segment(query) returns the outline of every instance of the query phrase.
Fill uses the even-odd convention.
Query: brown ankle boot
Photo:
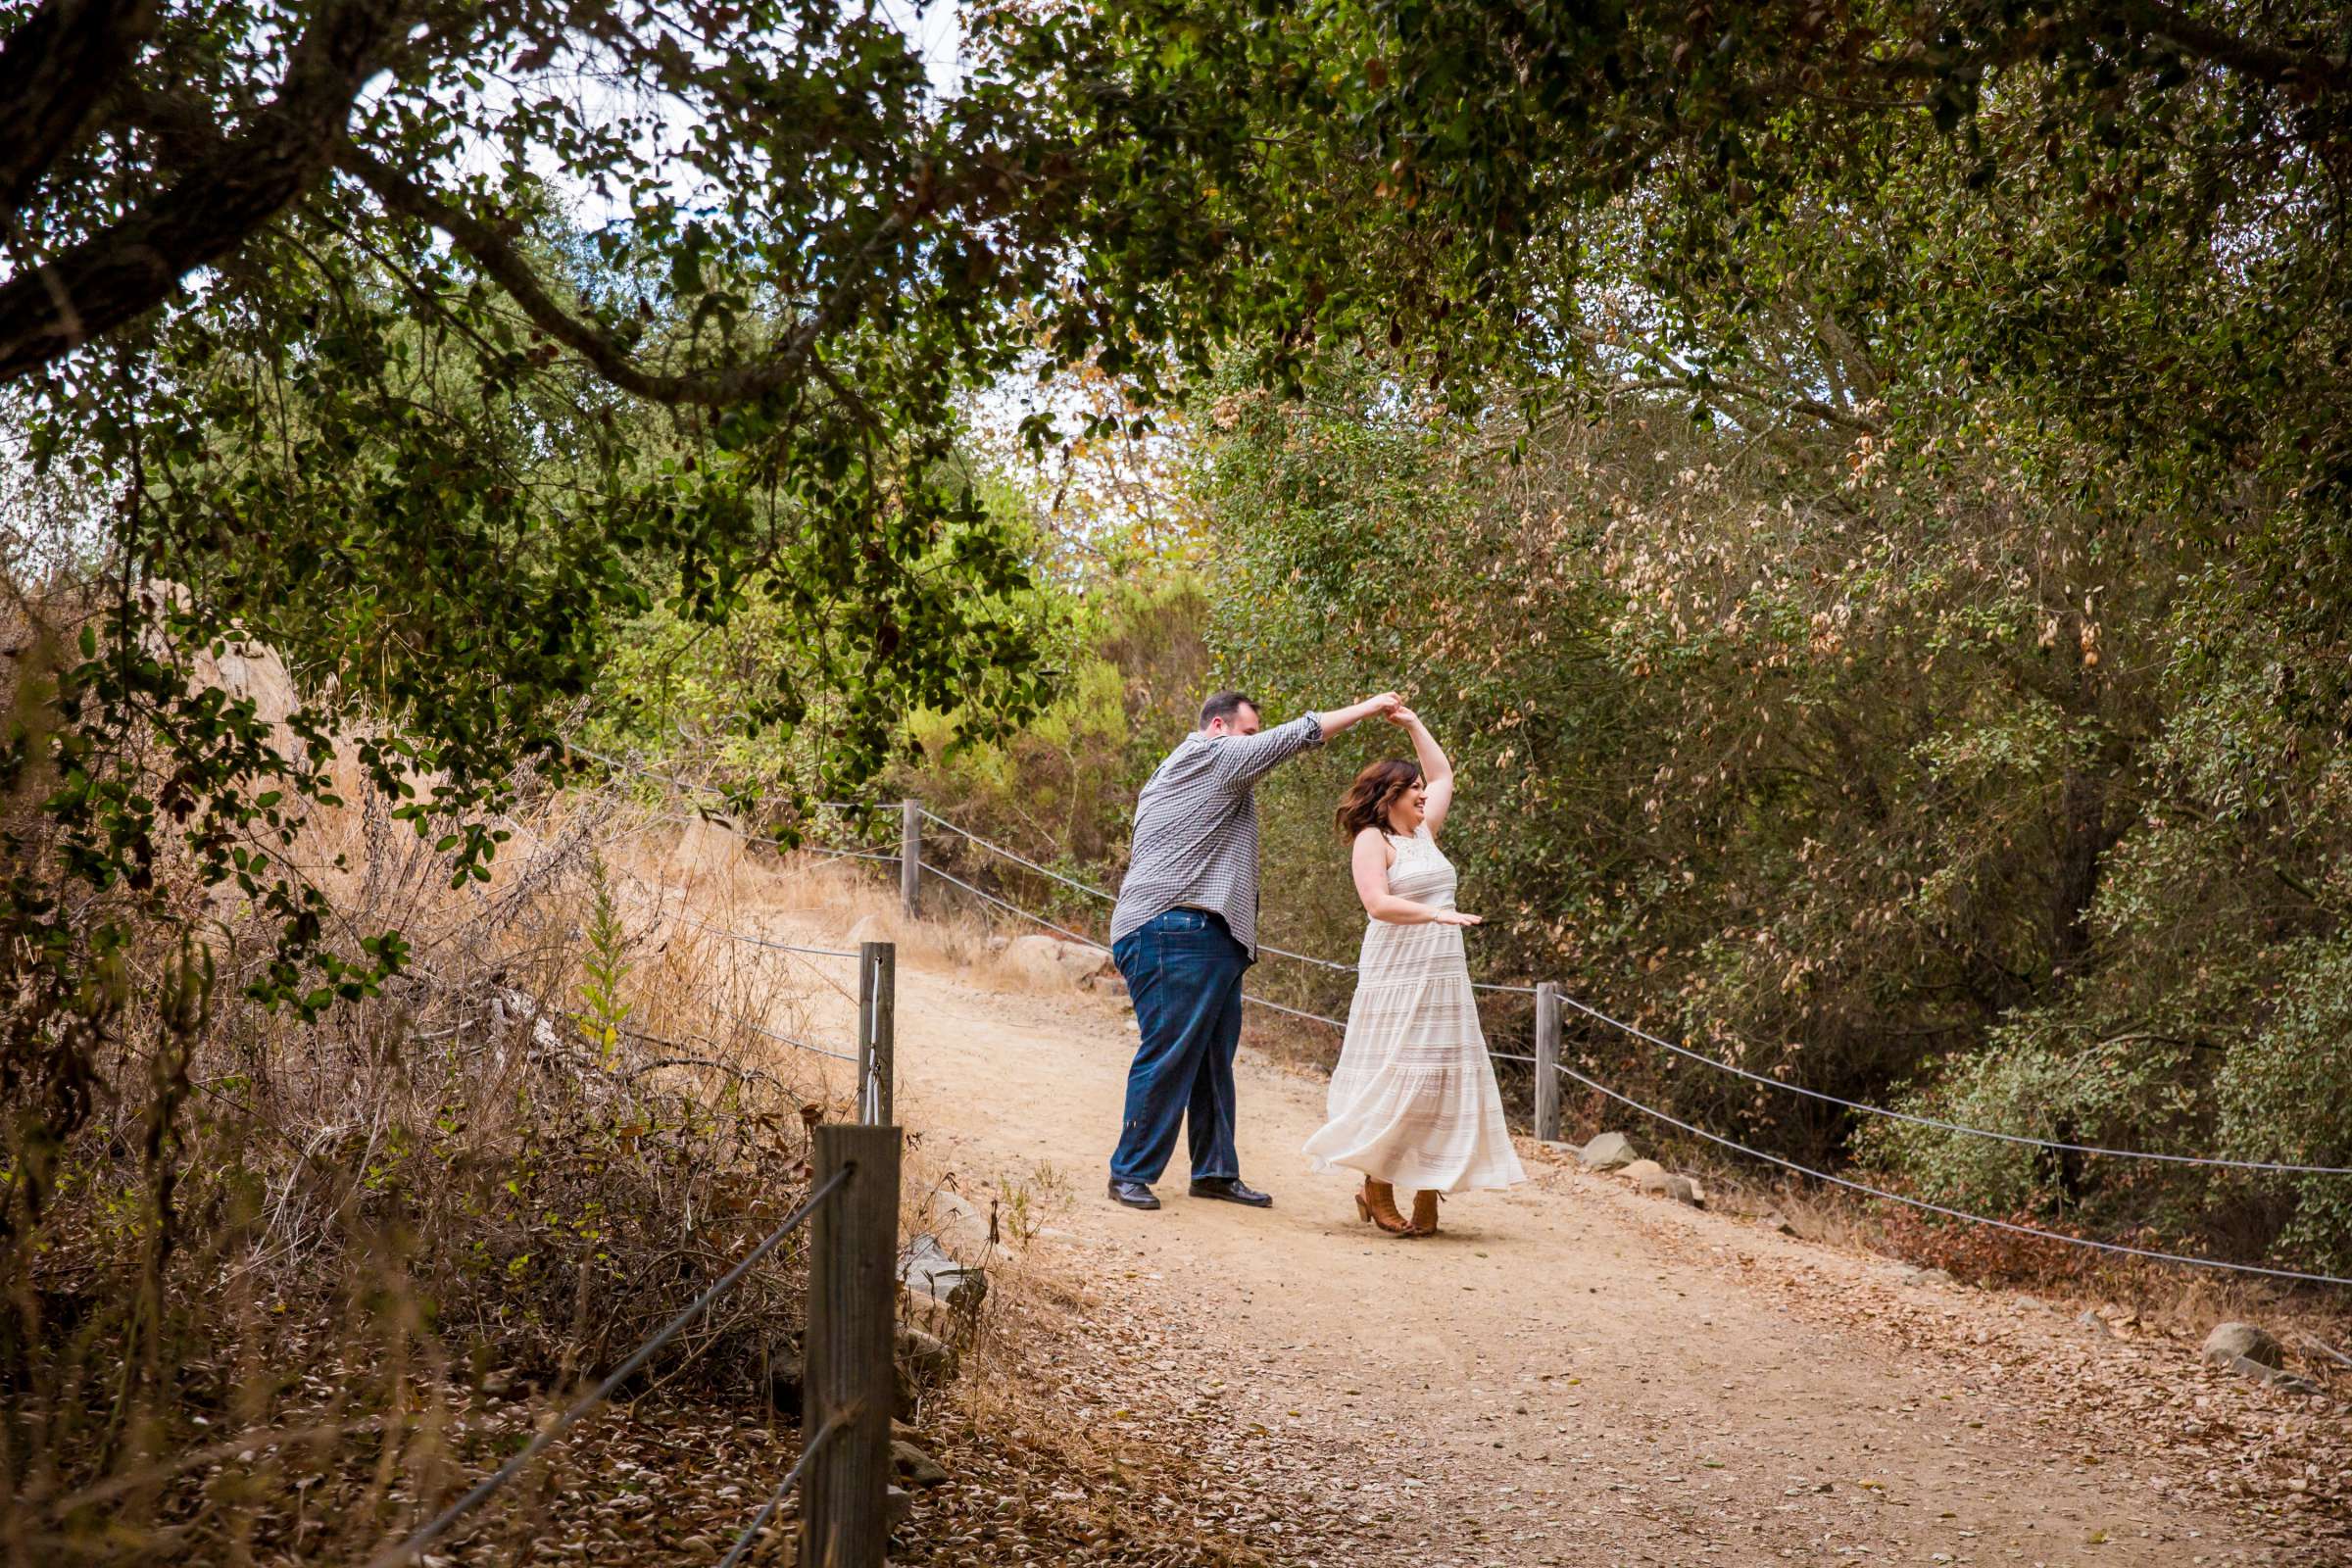
[[[1367,1177],[1355,1200],[1360,1217],[1374,1224],[1385,1233],[1396,1236],[1411,1235],[1411,1227],[1396,1207],[1394,1186]]]
[[[1415,1193],[1410,1234],[1417,1236],[1435,1235],[1438,1230],[1438,1209],[1440,1194],[1433,1190],[1422,1190]]]

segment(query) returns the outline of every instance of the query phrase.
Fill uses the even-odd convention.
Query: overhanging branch
[[[1590,327],[1571,328],[1572,334],[1592,348],[1629,349],[1652,368],[1654,379],[1618,389],[1676,390],[1703,399],[1710,393],[1725,393],[1787,415],[1797,415],[1866,434],[1883,434],[1883,423],[1864,415],[1807,395],[1774,389],[1717,374],[1698,375],[1657,347],[1640,340],[1612,339]]]
[[[273,100],[234,135],[220,136],[162,192],[107,229],[46,262],[28,263],[0,285],[0,384],[35,369],[160,305],[188,272],[220,260],[308,191],[328,167],[354,101],[403,19],[403,0],[346,0],[324,8],[291,51],[285,78]]]
[[[153,32],[156,21],[154,0],[45,0],[38,10],[0,43],[0,125],[8,128],[0,140],[0,212],[16,213],[42,177],[74,144],[111,81],[121,75],[139,44]]]
[[[2161,0],[2145,0],[2130,9],[2154,38],[2177,45],[2186,54],[2270,85],[2338,95],[2352,88],[2352,73],[2343,61],[2331,58],[2315,46],[2266,42],[2234,33],[2187,15]]]
[[[619,390],[662,404],[718,407],[757,398],[790,385],[808,372],[817,342],[835,325],[854,289],[845,280],[822,307],[793,326],[770,353],[756,361],[684,375],[649,370],[610,330],[563,305],[527,258],[493,224],[358,146],[347,144],[338,154],[338,165],[368,187],[389,211],[441,230],[515,303],[534,327],[579,355],[599,375]],[[904,207],[884,219],[862,248],[871,257],[894,243],[910,214]]]

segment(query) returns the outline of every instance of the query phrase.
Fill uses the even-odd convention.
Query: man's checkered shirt
[[[1252,736],[1191,734],[1165,759],[1138,796],[1130,862],[1114,907],[1110,935],[1113,943],[1169,909],[1182,906],[1216,911],[1255,961],[1259,893],[1259,831],[1253,790],[1255,782],[1280,763],[1324,742],[1320,716],[1311,712]]]

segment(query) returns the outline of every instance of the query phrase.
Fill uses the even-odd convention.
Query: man
[[[1242,1022],[1241,980],[1257,953],[1259,836],[1253,787],[1271,768],[1369,717],[1384,716],[1400,705],[1396,693],[1386,693],[1330,714],[1307,713],[1262,734],[1256,706],[1242,693],[1225,691],[1205,701],[1199,727],[1166,758],[1138,796],[1131,858],[1111,919],[1112,955],[1134,1002],[1141,1042],[1130,1072],[1122,1131],[1110,1164],[1109,1196],[1121,1204],[1147,1210],[1161,1206],[1151,1189],[1170,1161],[1180,1118],[1188,1124],[1193,1196],[1267,1207],[1272,1199],[1241,1182],[1234,1141],[1234,1062]]]

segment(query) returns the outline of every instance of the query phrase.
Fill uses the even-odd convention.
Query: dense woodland
[[[788,842],[817,828],[814,798],[910,789],[1036,856],[1115,877],[1131,792],[1211,683],[1249,687],[1275,711],[1401,684],[1465,764],[1455,841],[1489,976],[1547,979],[1768,1076],[1991,1128],[2127,1148],[2351,1165],[2352,286],[2344,270],[2352,36],[2337,7],[2230,3],[1330,4],[1014,0],[965,11],[961,69],[942,81],[887,18],[818,3],[0,0],[0,431],[11,719],[0,757],[0,1100],[8,1113],[1,1227],[10,1551],[31,1561],[127,1507],[188,1531],[273,1528],[270,1499],[198,1508],[143,1466],[213,1419],[280,1420],[299,1392],[251,1375],[301,1334],[344,1335],[354,1406],[401,1403],[409,1371],[590,1360],[565,1302],[690,1295],[696,1271],[605,1246],[631,1213],[777,1157],[791,1106],[738,1094],[712,1110],[566,1068],[517,1094],[451,1054],[517,976],[608,1052],[623,941],[594,857],[559,857],[511,898],[518,818],[596,779],[566,740],[721,780]],[[1984,1212],[2301,1269],[2352,1269],[2352,1182],[2067,1159],[1846,1115],[1578,1031],[1592,1068],[1728,1133]],[[1275,938],[1344,955],[1356,923],[1326,816],[1359,737],[1267,789]],[[389,1444],[347,1547],[363,1548],[394,1476],[456,1473],[449,1453]],[[224,692],[217,670],[251,639],[284,657],[283,704]],[[536,1125],[613,1158],[551,1166]],[[1328,977],[1265,974],[1276,994],[1332,1003]]]
[[[1201,677],[1260,692],[1275,710],[1401,682],[1458,751],[1466,785],[1454,836],[1491,978],[1545,978],[1755,1073],[1948,1120],[2064,1142],[2325,1166],[2352,1160],[2352,953],[2343,930],[2346,638],[2338,171],[2306,135],[2314,108],[2256,115],[2204,73],[2169,82],[2068,72],[2013,74],[1953,137],[1928,110],[1870,119],[1812,104],[1758,137],[1755,188],[1637,190],[1596,206],[1518,266],[1517,354],[1469,405],[1407,378],[1382,344],[1331,348],[1299,396],[1262,389],[1241,366],[1198,391],[1181,431],[1179,570],[1137,565],[1132,544],[1067,578],[1098,630],[1091,656],[1135,670],[1126,727],[1068,703],[995,783],[1002,825],[1115,867],[1117,822],[1061,819],[1118,765],[1131,785],[1182,718],[1183,696],[1134,654],[1135,603],[1197,602],[1200,618],[1155,622],[1162,659],[1205,638]],[[2341,1177],[2265,1177],[2065,1156],[1872,1118],[1683,1064],[1620,1036],[1589,1031],[1583,1045],[1605,1079],[1788,1156],[1856,1160],[1934,1200],[2092,1234],[2333,1271],[2352,1261],[2352,1191]],[[1358,919],[1326,822],[1344,763],[1290,771],[1268,792],[1278,939],[1345,956]],[[1273,965],[1271,994],[1334,1004],[1336,982]],[[1117,516],[1125,487],[1095,486]]]

